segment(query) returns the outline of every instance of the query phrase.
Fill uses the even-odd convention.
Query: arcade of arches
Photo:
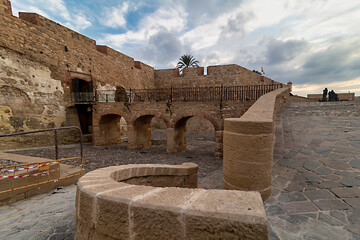
[[[186,150],[186,126],[189,119],[195,117],[207,119],[213,125],[215,132],[215,156],[222,159],[223,145],[223,131],[225,118],[237,118],[244,114],[247,109],[253,104],[253,102],[235,103],[227,103],[220,106],[217,102],[189,103],[184,102],[167,104],[159,102],[136,103],[112,102],[110,103],[97,103],[93,111],[93,132],[92,136],[94,145],[104,145],[117,144],[121,142],[121,117],[127,122],[128,149],[136,149],[151,146],[151,121],[155,118],[164,122],[166,126],[166,148],[168,153],[174,153]]]

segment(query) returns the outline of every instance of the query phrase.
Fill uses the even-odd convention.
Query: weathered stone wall
[[[248,191],[259,191],[264,201],[271,195],[273,154],[274,144],[274,116],[287,102],[290,97],[289,88],[282,88],[269,93],[259,98],[241,118],[225,119],[224,138],[223,182],[223,188],[228,189]]]
[[[0,133],[24,131],[42,128],[56,127],[64,125],[79,125],[76,108],[70,105],[70,94],[72,90],[72,78],[78,78],[93,82],[96,89],[122,87],[126,89],[133,88],[154,88],[154,69],[106,46],[96,45],[95,40],[89,38],[56,23],[37,14],[31,13],[19,13],[19,18],[12,16],[10,2],[6,0],[0,0],[0,7],[0,99]]]
[[[197,165],[192,163],[186,163],[179,166],[150,164],[146,165],[131,165],[115,166],[96,170],[85,175],[79,180],[76,197],[76,228],[75,239],[203,239],[268,239],[268,233],[267,220],[261,198],[259,193],[253,192],[196,189],[197,183]],[[146,182],[147,186],[141,185],[144,179],[150,179],[150,181]],[[130,179],[136,179],[131,184],[127,183]]]
[[[267,84],[278,84],[278,82],[272,80],[272,79],[262,76],[259,74],[242,67],[235,64],[225,65],[211,66],[207,67],[207,75],[204,75],[204,67],[188,68],[183,69],[183,73],[181,77],[178,69],[171,69],[155,70],[155,81],[156,87],[161,88],[168,88],[172,87],[176,88],[185,87],[197,87],[214,86],[218,86],[222,84],[225,86],[246,85]]]

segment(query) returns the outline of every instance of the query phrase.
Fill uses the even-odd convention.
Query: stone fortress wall
[[[0,133],[4,133],[70,125],[79,125],[76,110],[70,103],[70,94],[72,90],[72,78],[80,78],[88,81],[92,80],[95,88],[112,88],[119,86],[126,88],[154,88],[154,72],[153,68],[106,46],[96,45],[95,40],[91,39],[41,16],[34,13],[19,13],[19,18],[12,16],[11,6],[9,0],[0,0],[0,110]]]
[[[178,69],[170,69],[156,70],[147,65],[106,46],[96,44],[96,41],[63,26],[35,13],[19,13],[19,17],[12,16],[10,0],[0,0],[0,26],[1,30],[0,41],[0,133],[6,133],[71,125],[80,126],[79,113],[79,105],[71,101],[71,94],[74,90],[72,80],[76,78],[93,83],[93,90],[113,90],[119,87],[126,89],[145,89],[175,87],[213,86],[225,85],[268,84],[277,83],[272,80],[237,65],[209,66],[205,76],[203,67],[185,69],[181,78]],[[201,129],[206,130],[211,128],[211,124],[205,119],[189,119],[189,130]]]

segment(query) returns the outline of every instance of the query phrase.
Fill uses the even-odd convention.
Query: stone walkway
[[[271,239],[360,239],[360,102],[314,103],[294,103],[284,110],[283,114],[276,119],[276,138],[273,171],[273,191],[271,197],[266,201],[265,205],[272,232]]]
[[[43,194],[32,197],[28,199],[0,207],[0,239],[13,240],[45,240],[49,239],[54,240],[70,240],[74,239],[74,235],[75,225],[74,221],[75,211],[75,200],[76,186],[72,185],[63,189],[55,190],[47,194]]]
[[[296,103],[289,106],[276,120],[276,139],[273,172],[273,194],[265,203],[271,234],[270,239],[345,239],[351,239],[360,240],[360,102],[343,102],[339,103]],[[20,240],[24,239],[73,239],[75,210],[74,201],[76,186],[70,186],[53,193],[39,195],[26,200],[0,207],[0,239]],[[218,162],[209,161],[207,167],[216,166],[216,169],[199,179],[199,186],[218,189],[218,183],[221,178],[221,167]],[[131,158],[132,162],[137,162],[137,158]],[[96,148],[97,153],[102,148]]]

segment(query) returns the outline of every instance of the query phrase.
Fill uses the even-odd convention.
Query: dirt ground
[[[222,185],[222,160],[214,158],[215,144],[215,138],[214,133],[187,133],[187,150],[181,153],[171,154],[166,153],[166,130],[154,130],[152,133],[152,146],[147,148],[132,150],[128,150],[126,142],[118,145],[104,146],[93,146],[89,143],[83,144],[84,167],[87,172],[100,168],[117,165],[130,164],[172,164],[177,165],[186,162],[192,162],[198,164],[199,168],[198,176],[199,180],[199,187],[206,188],[216,188],[221,189]],[[11,151],[13,153],[30,156],[55,159],[55,151],[54,147],[41,148]],[[65,158],[75,157],[80,155],[79,145],[68,145],[59,147],[59,158]],[[64,163],[75,165],[80,165],[80,160],[69,160]]]

